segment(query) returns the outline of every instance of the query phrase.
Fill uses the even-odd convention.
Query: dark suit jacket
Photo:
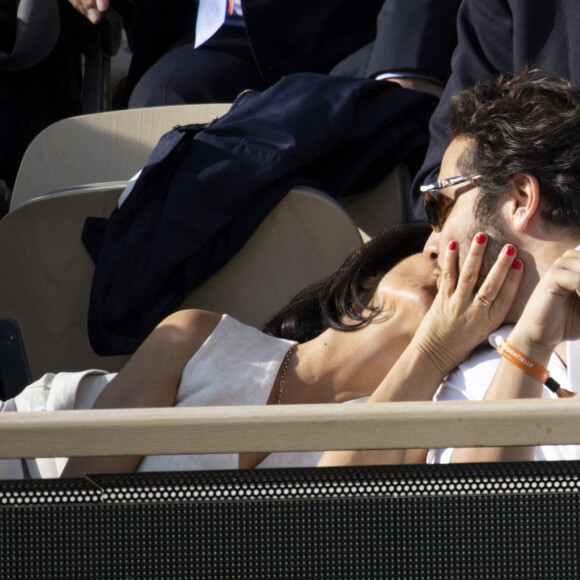
[[[464,88],[471,85],[481,76],[522,71],[527,64],[567,78],[575,85],[580,85],[580,2],[573,0],[550,1],[542,0],[463,0],[458,16],[458,45],[452,59],[452,73],[440,102],[431,120],[430,127],[431,140],[425,161],[413,184],[412,203],[415,208],[414,217],[425,216],[417,189],[419,184],[434,181],[438,173],[441,159],[448,144],[447,131],[451,98]]]
[[[457,43],[456,30],[456,17],[461,0],[386,0],[377,18],[375,39],[340,63],[333,69],[332,74],[339,76],[353,76],[359,78],[373,78],[382,73],[392,71],[417,73],[428,77],[444,86],[451,72],[451,55]]]
[[[284,75],[299,72],[317,72],[326,73],[341,60],[375,38],[376,30],[376,19],[384,0],[242,0],[246,27],[253,54],[259,69],[265,79],[272,81]],[[197,8],[196,0],[133,0],[141,6],[141,21],[135,33],[135,48],[128,81],[129,92],[146,70],[179,40],[188,39],[193,43]]]

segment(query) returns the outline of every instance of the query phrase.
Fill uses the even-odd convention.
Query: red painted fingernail
[[[481,245],[485,243],[487,239],[486,235],[482,233],[479,233],[476,237],[476,242]]]
[[[512,267],[513,269],[518,270],[521,268],[522,264],[522,263],[519,259],[515,259],[512,265]]]
[[[507,245],[505,249],[505,254],[508,256],[512,256],[515,252],[515,247],[511,245]]]
[[[449,250],[455,250],[457,246],[456,241],[452,241],[454,240],[450,241],[448,246]]]

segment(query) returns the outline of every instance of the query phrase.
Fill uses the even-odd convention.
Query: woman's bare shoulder
[[[222,315],[215,312],[199,309],[183,309],[175,312],[164,319],[161,324],[174,324],[179,326],[202,325],[216,326],[222,318]]]
[[[163,329],[165,331],[170,330],[175,337],[194,342],[201,345],[214,330],[221,320],[222,315],[209,311],[198,309],[186,309],[174,313],[165,318],[158,326],[159,330]]]

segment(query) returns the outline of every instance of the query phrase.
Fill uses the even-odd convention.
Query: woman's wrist
[[[554,350],[555,346],[543,344],[531,338],[529,334],[524,331],[516,325],[505,341],[522,353],[528,358],[544,366],[547,365]]]
[[[437,325],[433,325],[424,332],[417,332],[410,344],[410,348],[417,352],[422,366],[426,368],[429,373],[437,376],[442,381],[451,371],[468,358],[471,352],[477,345],[465,340],[460,337],[452,338],[449,332],[441,332]]]
[[[516,389],[517,393],[511,393],[512,396],[506,398],[535,397],[541,397],[540,385],[544,385],[558,397],[573,397],[575,393],[564,388],[554,379],[550,375],[548,365],[552,350],[544,345],[539,346],[535,343],[526,340],[518,341],[517,336],[510,335],[506,340],[489,340],[492,345],[497,346],[497,350],[503,358],[500,368],[509,369],[508,373],[518,373],[511,379],[506,379],[504,375],[501,388],[512,391]],[[523,343],[527,344],[525,353],[518,349],[509,340],[519,344]],[[533,356],[526,353],[535,352]]]
[[[425,351],[412,342],[404,351],[385,378],[377,388],[369,400],[373,402],[382,402],[431,400],[443,379],[448,373],[442,373],[431,357],[425,355]]]
[[[443,380],[461,361],[457,361],[451,353],[442,348],[443,344],[435,344],[431,341],[422,340],[421,337],[416,337],[411,342],[406,352],[407,356],[407,362],[415,368],[415,374],[422,377],[424,381],[427,378],[439,385]]]

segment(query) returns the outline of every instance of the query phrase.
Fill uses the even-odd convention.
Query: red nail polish
[[[512,245],[508,245],[505,249],[505,253],[507,256],[511,256],[515,253],[515,249]]]
[[[456,241],[452,241],[454,240],[450,241],[448,246],[449,250],[455,250],[457,246]]]
[[[485,243],[487,239],[486,235],[482,233],[479,233],[476,237],[476,242],[481,245]]]
[[[518,270],[521,268],[522,264],[522,263],[519,259],[515,259],[512,265],[512,267],[513,269]]]

